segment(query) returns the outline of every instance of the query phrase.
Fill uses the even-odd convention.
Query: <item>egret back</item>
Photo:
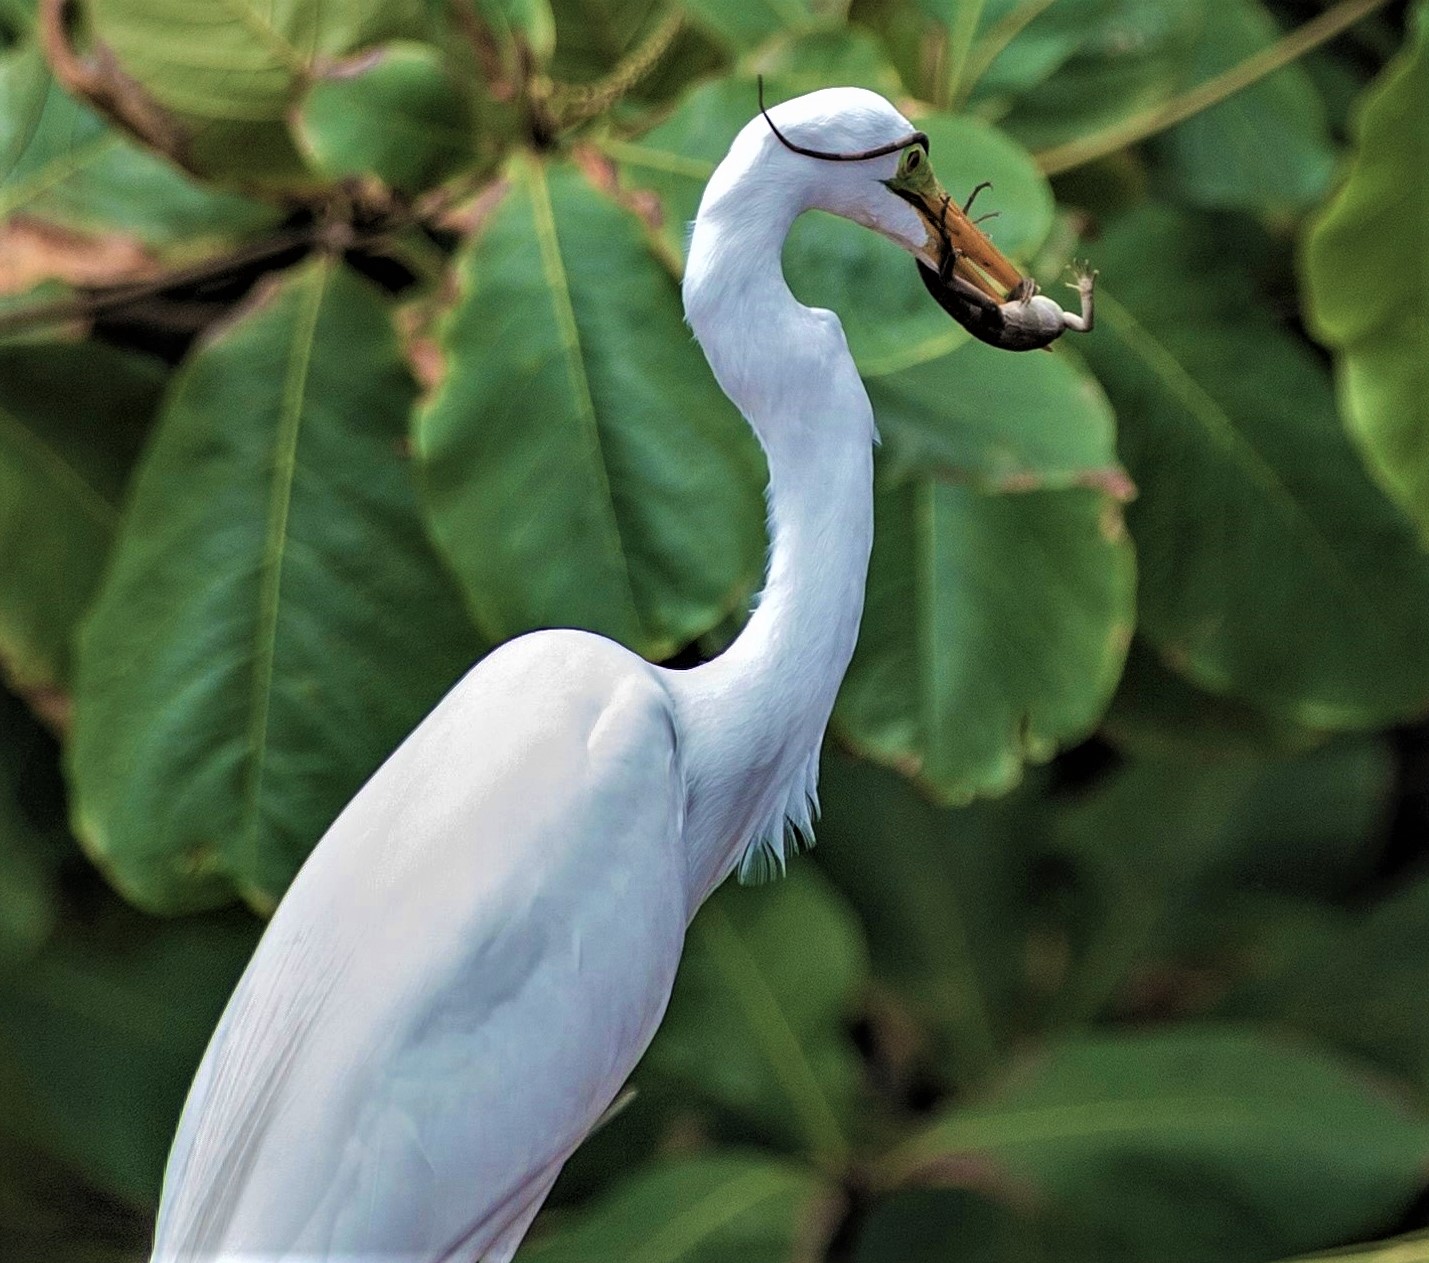
[[[561,1165],[615,1095],[655,1031],[669,995],[686,924],[686,861],[681,839],[685,790],[669,699],[648,666],[611,642],[579,632],[547,632],[513,641],[470,672],[352,801],[312,854],[278,910],[212,1041],[187,1104],[167,1173],[154,1260],[369,1257],[427,1263],[450,1257],[479,1258],[534,1214]]]

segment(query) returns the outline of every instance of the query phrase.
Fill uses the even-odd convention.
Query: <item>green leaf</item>
[[[390,188],[413,194],[436,184],[475,158],[475,144],[465,103],[448,76],[441,54],[431,46],[402,41],[389,43],[326,69],[311,85],[295,112],[292,129],[306,157],[319,173],[332,181],[351,176],[374,175]]]
[[[949,1065],[954,1082],[973,1082],[995,1066],[1009,1038],[1029,1023],[1035,982],[1028,974],[1032,922],[1029,802],[1025,796],[953,810],[936,807],[896,775],[830,749],[825,752],[816,860],[839,885],[866,925],[874,974],[909,1004],[915,1017],[937,1037],[939,1059]]]
[[[1408,1234],[1382,1241],[1305,1256],[1288,1263],[1429,1263],[1429,1231]]]
[[[386,39],[421,36],[425,20],[420,0],[345,0],[340,4],[300,0],[265,3],[260,0],[218,0],[196,5],[187,0],[87,0],[86,9],[93,34],[115,57],[118,67],[176,119],[187,134],[188,157],[199,169],[222,178],[290,183],[301,178],[301,166],[283,122],[302,84],[327,61]]]
[[[71,770],[77,828],[88,849],[127,896],[149,908],[173,910],[213,903],[237,891],[259,908],[270,908],[337,811],[474,657],[476,644],[455,591],[423,534],[401,444],[414,387],[400,362],[384,303],[366,283],[321,260],[277,282],[197,349],[176,379],[136,483],[108,577],[80,643]]]
[[[1379,848],[1375,844],[1385,821],[1394,769],[1387,750],[1376,741],[1344,741],[1293,759],[1224,758],[1188,762],[1185,757],[1128,761],[1055,817],[1046,844],[1071,865],[1079,895],[1074,920],[1075,956],[1055,1010],[1059,1021],[1083,1021],[1097,1016],[1155,976],[1189,965],[1212,967],[1217,974],[1245,966],[1224,949],[1231,938],[1255,938],[1258,926],[1240,896],[1340,897],[1370,879]]]
[[[548,65],[556,42],[556,30],[551,0],[474,0],[479,13],[499,34],[503,40],[508,40],[514,35],[519,37],[541,65]]]
[[[740,3],[729,3],[725,0],[680,0],[681,5],[695,23],[733,50],[748,51],[779,34],[797,34],[823,26],[832,26],[842,22],[849,0],[750,0]]]
[[[1423,930],[1429,915],[1429,883],[1421,879],[1362,911],[1342,914],[1331,932],[1287,962],[1281,971],[1248,987],[1236,1000],[1230,1012],[1271,1012],[1282,1022],[1411,1078],[1422,1089],[1429,1088],[1429,949]]]
[[[148,1255],[147,1243],[152,1239],[151,1215],[103,1195],[69,1169],[35,1147],[0,1137],[0,1256],[15,1259],[44,1259],[48,1263],[141,1263]]]
[[[1326,192],[1336,161],[1323,105],[1305,68],[1292,63],[1154,139],[1152,148],[1161,162],[1168,191],[1179,201],[1206,208],[1299,209],[1317,202]],[[1186,76],[1187,83],[1201,83],[1251,57],[1281,35],[1275,20],[1259,0],[1205,0],[1206,20]]]
[[[232,194],[203,188],[158,157],[107,126],[98,115],[65,94],[54,81],[38,49],[26,46],[0,54],[0,219],[17,213],[79,231],[117,233],[169,254],[197,254],[218,243],[275,223],[278,212]]]
[[[1421,1187],[1429,1143],[1429,1126],[1347,1067],[1319,1052],[1232,1028],[1186,1026],[1170,1031],[1064,1039],[1015,1067],[987,1100],[950,1110],[881,1167],[887,1179],[973,1187],[1017,1206],[1034,1207],[1042,1238],[1073,1256],[1094,1244],[1096,1258],[1155,1258],[1166,1261],[1271,1258],[1369,1232],[1403,1210]]]
[[[852,1263],[948,1263],[950,1243],[955,1243],[957,1263],[1041,1263],[1042,1255],[1030,1233],[1009,1209],[969,1191],[956,1189],[914,1189],[900,1191],[879,1201],[861,1222]],[[1055,1257],[1065,1263],[1067,1255],[1059,1251]]]
[[[1429,291],[1422,280],[1429,269],[1429,14],[1422,5],[1413,11],[1406,47],[1366,92],[1355,124],[1356,154],[1345,184],[1307,233],[1302,258],[1308,320],[1317,337],[1336,352],[1336,380],[1345,423],[1384,485],[1411,512],[1425,537],[1429,537],[1429,365],[1424,352],[1424,330],[1429,320]]]
[[[1372,484],[1337,421],[1327,378],[1312,353],[1258,307],[1246,277],[1261,248],[1232,221],[1214,221],[1151,208],[1117,221],[1098,243],[1098,331],[1078,345],[1105,387],[1118,414],[1121,456],[1140,493],[1126,514],[1140,562],[1140,627],[1163,658],[1201,687],[1237,697],[1308,727],[1371,727],[1422,711],[1429,700],[1429,562],[1410,523]]]
[[[1045,761],[1062,744],[1092,731],[1116,684],[1133,626],[1134,560],[1115,499],[1091,490],[1043,491],[1020,495],[991,495],[929,475],[881,489],[876,498],[876,530],[862,632],[835,711],[840,730],[858,751],[914,777],[939,799],[950,804],[1009,790],[1020,779],[1024,763]]]
[[[1134,491],[1115,459],[1114,417],[1099,384],[1076,361],[1065,355],[1010,356],[978,342],[964,342],[954,353],[914,360],[925,347],[908,347],[904,366],[883,372],[864,367],[865,382],[884,443],[885,468],[890,481],[917,474],[936,476],[991,492],[1094,487],[1126,500]]]
[[[79,620],[94,597],[119,520],[118,497],[159,400],[165,377],[158,361],[91,343],[34,343],[0,346],[0,667],[13,686],[49,708],[52,718],[62,720],[70,677],[71,640]]]
[[[625,1179],[591,1207],[563,1219],[546,1235],[540,1221],[529,1244],[522,1248],[522,1263],[590,1263],[594,1260],[621,1260],[625,1263],[787,1263],[798,1248],[821,1252],[831,1228],[838,1195],[806,1169],[766,1157],[732,1151],[665,1161]]]
[[[70,1165],[108,1192],[141,1207],[156,1205],[165,1159],[187,1090],[216,1021],[256,942],[259,926],[247,915],[230,914],[156,924],[110,899],[82,925],[72,924],[24,968],[0,973],[0,1080],[7,1104],[4,1129]]]
[[[1087,42],[1096,38],[1098,25],[1112,12],[1117,0],[987,0],[982,8],[979,33],[970,52],[968,72],[972,79],[970,99],[979,104],[1017,96],[1049,78]]]
[[[593,80],[613,70],[623,56],[633,51],[641,39],[668,11],[664,0],[549,0],[554,22],[554,44],[553,73],[562,80],[582,82]]]
[[[53,736],[43,729],[16,695],[0,689],[0,973],[35,954],[53,932],[59,913],[58,869],[70,846],[63,820],[63,785],[59,768],[59,751]]]
[[[1287,752],[1312,748],[1324,739],[1322,734],[1235,698],[1214,694],[1197,687],[1161,658],[1143,637],[1136,636],[1132,644],[1118,689],[1103,720],[1102,733],[1125,752],[1152,757],[1214,757],[1220,754],[1251,754]]]
[[[805,34],[775,41],[765,46],[748,63],[748,68],[763,74],[767,84],[777,84],[780,97],[797,95],[836,85],[863,87],[894,99],[900,94],[899,77],[880,44],[871,34],[854,26],[814,30]]]
[[[1203,0],[1115,0],[1107,14],[1094,23],[1073,54],[1061,62],[1055,73],[1029,90],[1019,91],[997,112],[999,124],[1023,144],[1036,151],[1103,129],[1168,98],[1183,81],[1203,25]]]
[[[439,330],[445,371],[419,413],[416,430],[432,527],[482,626],[494,640],[540,626],[579,626],[602,632],[655,659],[668,656],[746,602],[761,572],[760,458],[753,436],[718,388],[682,320],[676,284],[649,251],[637,219],[591,186],[576,167],[524,157],[513,162],[501,198],[457,260],[459,295]]]
[[[867,974],[866,951],[858,919],[814,867],[801,863],[779,884],[756,888],[728,884],[704,906],[691,926],[674,992],[663,1025],[642,1066],[644,1070],[676,1081],[794,1151],[828,1166],[848,1156],[847,1126],[859,1089],[859,1064],[845,1029]]]

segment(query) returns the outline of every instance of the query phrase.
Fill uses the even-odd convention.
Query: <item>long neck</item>
[[[767,456],[770,551],[765,585],[744,631],[718,659],[669,680],[681,714],[687,768],[695,769],[687,827],[693,907],[730,872],[751,840],[773,832],[781,841],[786,811],[798,822],[815,788],[819,747],[857,637],[872,533],[872,414],[836,318],[798,304],[783,279],[779,256],[788,227],[801,208],[796,195],[765,184],[742,190],[736,181],[712,207],[708,196],[695,225],[685,288],[687,314],[722,387],[751,424]]]

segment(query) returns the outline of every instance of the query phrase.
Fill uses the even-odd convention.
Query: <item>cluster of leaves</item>
[[[639,1095],[578,1153],[522,1257],[557,1260],[1270,1260],[1419,1226],[1429,1160],[1429,880],[1384,855],[1404,754],[1384,734],[1429,710],[1429,10],[1422,2],[1362,21],[1351,36],[1189,113],[1196,91],[1267,59],[1304,5],[1243,0],[222,0],[0,0],[0,1004],[0,1247],[65,1263],[139,1258],[173,1123],[203,1042],[258,933],[267,912],[336,811],[460,673],[489,646],[535,626],[588,626],[657,659],[707,656],[734,635],[761,575],[761,458],[682,327],[676,278],[699,190],[755,101],[845,82],[885,92],[928,132],[941,179],[955,193],[992,180],[997,245],[1051,284],[1080,239],[1101,270],[1097,333],[1051,355],[1004,356],[972,342],[927,300],[906,257],[871,233],[821,215],[798,222],[785,258],[797,294],[840,313],[881,424],[875,545],[863,634],[836,713],[819,853],[774,888],[721,890],[696,920],[668,1019],[635,1080]],[[1406,1236],[1392,1257],[1429,1259],[1429,1243]],[[1344,0],[1329,17],[1365,17],[1374,0]]]

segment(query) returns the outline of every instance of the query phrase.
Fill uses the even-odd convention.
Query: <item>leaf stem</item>
[[[983,38],[976,41],[969,53],[963,76],[965,80],[964,97],[979,82],[992,64],[1005,49],[1027,26],[1055,3],[1055,0],[1028,0],[994,24]]]
[[[943,72],[936,86],[938,95],[935,104],[945,110],[963,98],[963,80],[971,47],[980,21],[984,0],[957,0],[956,6],[946,25],[946,43],[943,60]]]
[[[1055,175],[1106,156],[1171,127],[1218,103],[1288,64],[1332,38],[1385,4],[1388,0],[1344,0],[1248,58],[1170,100],[1103,129],[1033,155],[1043,174]]]

